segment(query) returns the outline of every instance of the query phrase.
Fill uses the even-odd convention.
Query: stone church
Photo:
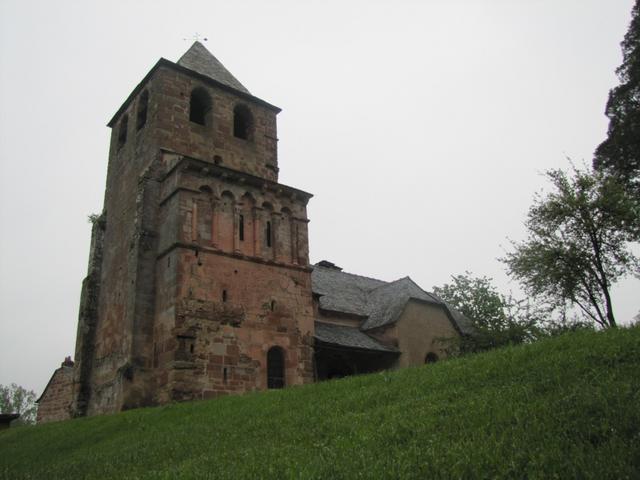
[[[39,400],[39,422],[119,411],[130,408],[289,386],[349,375],[432,362],[444,355],[439,339],[470,333],[466,319],[407,277],[390,283],[348,273],[327,260],[310,266],[307,207],[311,194],[278,182],[276,117],[281,109],[252,95],[201,43],[197,42],[175,63],[161,58],[131,93],[107,125],[112,129],[103,213],[93,221],[88,274],[83,282],[74,362],[69,358],[56,370]]]

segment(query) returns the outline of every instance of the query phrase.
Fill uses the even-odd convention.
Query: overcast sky
[[[67,354],[73,356],[81,282],[86,274],[90,232],[87,216],[102,210],[109,136],[108,121],[135,86],[161,56],[175,62],[190,45],[196,32],[209,38],[205,45],[253,94],[284,109],[278,118],[280,181],[315,194],[309,205],[311,261],[331,260],[349,272],[390,280],[409,275],[427,291],[466,270],[493,278],[501,292],[518,291],[497,260],[513,240],[524,238],[523,220],[535,194],[548,184],[541,174],[549,168],[568,168],[568,158],[590,164],[594,148],[604,139],[608,122],[603,113],[609,89],[618,83],[614,71],[621,61],[620,43],[628,26],[633,0],[251,1],[55,1],[1,0],[0,11],[0,384],[16,382],[41,394],[51,374]],[[615,289],[616,318],[627,323],[640,309],[640,281],[630,277]]]

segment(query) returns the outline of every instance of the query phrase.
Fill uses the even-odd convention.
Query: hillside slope
[[[0,431],[0,478],[151,478],[325,478],[329,479],[380,478],[639,478],[640,470],[640,328],[595,333],[579,332],[522,347],[516,347],[413,369],[369,375],[279,391],[130,411],[114,415]]]

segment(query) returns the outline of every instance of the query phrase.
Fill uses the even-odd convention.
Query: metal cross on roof
[[[200,34],[196,32],[192,37],[188,38],[183,38],[183,40],[202,41],[208,41],[208,38],[200,35]]]

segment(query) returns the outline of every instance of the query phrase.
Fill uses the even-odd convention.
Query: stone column
[[[260,231],[259,225],[260,226],[258,210],[260,210],[256,207],[252,207],[252,219],[253,241],[253,256],[259,256],[261,252]]]
[[[211,203],[211,228],[210,232],[211,242],[211,246],[216,249],[218,244],[217,236],[218,232],[217,219],[218,215],[217,214],[217,203],[212,200]]]
[[[234,204],[232,209],[233,215],[233,253],[240,253],[239,244],[239,221],[240,209]]]
[[[193,200],[192,208],[191,223],[191,241],[193,242],[197,242],[198,240],[198,229],[197,231],[198,214],[197,201]]]
[[[275,261],[277,260],[277,228],[278,226],[277,213],[273,212],[271,216],[271,224],[272,238],[271,240],[272,260]]]

